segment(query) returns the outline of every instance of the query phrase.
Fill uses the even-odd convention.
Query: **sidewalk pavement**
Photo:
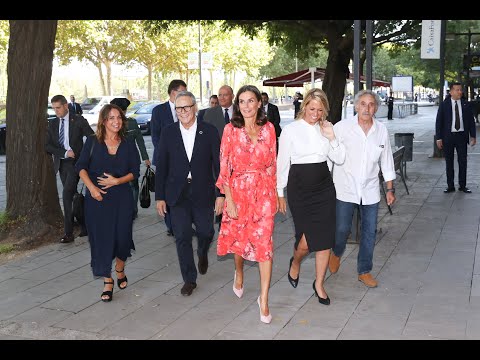
[[[395,132],[414,132],[413,161],[407,163],[407,184],[411,195],[406,194],[403,184],[397,179],[397,202],[392,207],[393,215],[389,214],[383,199],[380,207],[373,273],[379,281],[379,287],[369,289],[357,280],[356,267],[358,244],[348,244],[339,272],[333,275],[327,273],[325,288],[332,302],[330,306],[321,305],[313,294],[311,285],[314,279],[314,255],[308,256],[302,264],[299,285],[295,290],[286,279],[294,242],[292,216],[277,214],[274,236],[275,248],[269,306],[274,319],[269,326],[260,322],[256,300],[259,293],[259,272],[256,263],[245,262],[244,298],[238,299],[232,292],[234,265],[232,258],[223,259],[216,256],[216,241],[211,245],[208,272],[197,279],[198,288],[188,298],[180,295],[182,282],[173,238],[167,236],[164,223],[155,212],[154,207],[139,210],[139,217],[134,224],[134,239],[137,250],[125,268],[129,283],[127,290],[120,291],[116,285],[112,303],[101,303],[102,279],[94,280],[91,275],[89,245],[86,237],[69,244],[54,244],[43,247],[27,258],[16,260],[0,267],[0,339],[308,339],[480,339],[480,254],[477,250],[480,219],[479,152],[477,148],[469,148],[467,185],[474,193],[442,193],[446,185],[444,159],[432,158],[435,116],[437,107],[419,107],[419,113],[402,119],[379,119],[388,127],[393,147]],[[0,178],[0,209],[5,208],[5,175]],[[0,156],[0,174],[5,174],[5,156]],[[150,138],[145,137],[150,155],[152,150]]]

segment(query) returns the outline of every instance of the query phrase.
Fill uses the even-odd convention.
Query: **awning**
[[[303,87],[304,83],[310,83],[312,80],[312,72],[314,81],[319,80],[317,79],[323,80],[325,73],[325,68],[316,67],[299,71],[292,73],[269,79],[263,81],[263,86],[293,87]],[[390,87],[391,83],[386,81],[378,80],[372,80],[372,86],[381,87]],[[365,83],[365,77],[361,75],[360,81]],[[351,72],[348,80],[353,81],[353,75]]]

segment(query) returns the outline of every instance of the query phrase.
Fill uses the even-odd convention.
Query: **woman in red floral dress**
[[[217,254],[221,256],[230,253],[234,253],[235,269],[233,291],[240,298],[243,294],[243,269],[244,259],[259,262],[261,293],[257,300],[260,310],[260,320],[265,323],[270,323],[272,317],[269,311],[268,298],[272,270],[274,217],[278,209],[278,199],[276,187],[276,136],[273,124],[266,119],[260,91],[254,85],[244,85],[238,92],[235,98],[234,112],[230,123],[225,126],[220,149],[220,174],[216,184],[225,196],[225,202],[222,222],[217,245]]]

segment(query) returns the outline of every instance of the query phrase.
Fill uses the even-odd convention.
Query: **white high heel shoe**
[[[260,318],[261,322],[268,324],[272,321],[272,316],[270,312],[270,314],[266,316],[262,314],[260,302],[260,295],[257,299],[257,301],[259,308],[260,314]]]
[[[237,289],[235,286],[236,278],[236,270],[234,274],[233,291],[238,298],[241,298],[243,295],[244,288],[243,285],[241,289]]]

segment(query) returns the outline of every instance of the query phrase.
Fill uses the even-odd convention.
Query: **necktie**
[[[228,112],[228,108],[226,108],[225,111],[224,117],[226,125],[227,124],[231,121],[230,120]]]
[[[64,118],[61,118],[61,122],[59,134],[59,144],[63,149],[64,145]]]
[[[458,101],[455,101],[455,129],[458,131],[460,128],[460,118],[458,106]]]

